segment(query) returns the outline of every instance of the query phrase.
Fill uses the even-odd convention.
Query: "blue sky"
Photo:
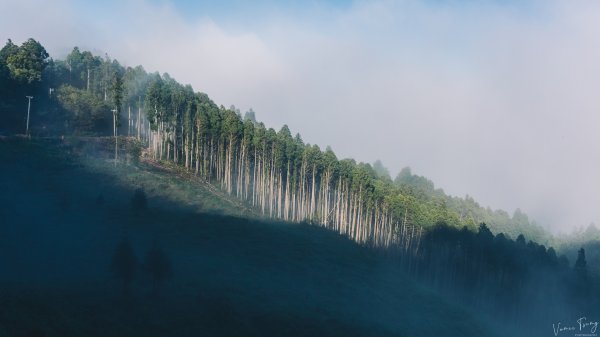
[[[310,1],[312,0],[299,1],[301,0],[291,1],[260,0],[252,1],[233,0],[219,1],[202,1],[176,0],[171,2],[175,7],[189,19],[194,19],[200,16],[208,15],[218,19],[230,20],[232,18],[240,18],[246,21],[251,21],[253,16],[258,16],[269,15],[279,13],[295,14],[300,15],[315,7],[327,9],[347,9],[352,5],[352,1],[346,0]],[[163,0],[153,0],[154,3],[161,4],[167,2]]]
[[[600,178],[596,168],[600,166],[599,104],[597,91],[600,85],[600,3],[594,0],[462,1],[413,0],[393,1],[218,1],[111,0],[96,3],[80,0],[22,0],[0,2],[0,40],[11,38],[18,43],[31,36],[41,41],[54,58],[66,55],[74,45],[113,57],[127,65],[141,64],[149,71],[167,72],[178,80],[210,95],[218,104],[235,105],[244,111],[252,107],[260,120],[277,129],[287,123],[292,131],[301,133],[305,141],[325,147],[330,144],[339,156],[370,162],[380,159],[395,173],[406,165],[455,196],[469,194],[484,205],[512,211],[519,207],[550,229],[566,231],[600,221]]]
[[[283,17],[293,17],[301,19],[315,19],[315,14],[347,10],[352,6],[353,1],[345,0],[311,1],[313,0],[281,1],[267,0],[245,1],[238,0],[210,1],[202,0],[198,1],[184,0],[149,0],[148,3],[157,7],[168,6],[174,8],[182,17],[191,22],[199,19],[210,18],[224,25],[242,26],[247,25],[253,26],[259,24],[261,20]],[[74,4],[81,11],[88,11],[95,14],[101,13],[107,17],[119,9],[121,1],[113,0],[98,2],[93,2],[82,0],[75,0]]]
[[[210,1],[202,0],[198,1],[186,0],[175,0],[171,1],[159,0],[150,1],[155,4],[161,4],[168,3],[173,5],[186,16],[193,19],[201,15],[208,15],[220,18],[230,18],[232,15],[236,17],[240,13],[246,14],[250,16],[261,13],[272,13],[276,12],[297,13],[305,13],[315,8],[330,9],[330,10],[350,8],[354,4],[362,1],[342,0],[304,0],[288,1],[264,0],[248,1],[238,0]],[[522,10],[532,9],[536,5],[536,1],[526,0],[431,0],[426,0],[422,3],[443,7],[454,7],[467,6],[475,4],[490,3],[500,6],[508,6],[518,8]]]

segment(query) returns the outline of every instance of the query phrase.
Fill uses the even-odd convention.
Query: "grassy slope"
[[[0,336],[191,336],[207,335],[276,336],[488,336],[490,331],[467,313],[415,284],[396,270],[388,260],[337,235],[315,227],[261,221],[207,213],[212,212],[247,216],[249,211],[231,205],[234,201],[208,191],[201,181],[190,183],[167,172],[123,166],[114,169],[107,161],[88,159],[70,160],[68,153],[51,144],[0,139],[0,330]],[[108,269],[113,249],[123,235],[131,239],[139,257],[158,239],[172,260],[175,276],[165,287],[160,298],[149,297],[149,280],[140,274],[129,297],[123,298]],[[129,208],[129,198],[138,186],[144,186],[149,193],[150,211],[137,216]],[[105,203],[96,203],[101,193]]]

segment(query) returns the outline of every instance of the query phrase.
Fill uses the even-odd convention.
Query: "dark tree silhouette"
[[[566,281],[573,278],[564,276],[574,275],[565,256],[558,257],[554,248],[541,245],[532,241],[526,243],[524,235],[519,235],[515,241],[503,233],[494,235],[485,224],[481,224],[477,233],[465,228],[460,230],[441,222],[426,232],[420,244],[418,253],[414,258],[417,265],[418,277],[433,288],[448,294],[457,300],[475,308],[489,310],[495,314],[525,323],[533,320],[542,322],[547,318],[539,308],[548,308],[554,314],[562,316],[566,311],[564,300],[571,284]],[[573,285],[573,293],[577,295],[573,304],[576,308],[585,308],[584,304],[588,303],[592,289],[590,280]],[[531,314],[521,315],[526,312]]]
[[[485,223],[481,223],[479,226],[478,234],[478,238],[484,241],[489,241],[493,240],[494,236],[492,232],[490,230]]]
[[[172,276],[172,269],[171,264],[168,258],[155,240],[151,249],[147,253],[145,257],[143,267],[145,271],[149,274],[152,279],[153,285],[153,291],[155,295],[158,295],[160,287],[166,280]]]
[[[578,251],[578,256],[574,266],[574,269],[579,279],[586,279],[587,277],[587,264],[585,256],[585,251],[583,247]]]
[[[547,253],[548,262],[549,262],[551,266],[555,267],[555,266],[559,265],[558,257],[557,256],[556,252],[553,247],[549,247],[551,248],[548,248]]]
[[[591,286],[590,281],[588,277],[587,264],[585,255],[585,251],[583,247],[581,247],[578,252],[578,256],[576,261],[574,265],[574,282],[573,287],[574,295],[574,299],[577,307],[582,309],[587,310],[590,303],[588,299],[590,295]]]
[[[135,278],[136,269],[138,265],[138,261],[130,242],[126,237],[117,246],[112,259],[111,270],[115,277],[123,282],[123,292],[128,294],[131,281]]]
[[[522,235],[524,234],[519,234],[516,240],[516,243],[521,247],[525,247],[526,245],[526,241],[524,236]]]
[[[145,191],[141,188],[137,188],[131,200],[131,204],[134,211],[142,211],[147,209],[147,199]]]

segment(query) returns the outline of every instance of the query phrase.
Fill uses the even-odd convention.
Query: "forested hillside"
[[[598,263],[580,250],[571,261],[544,246],[520,237],[513,241],[502,234],[493,235],[484,223],[474,232],[440,223],[424,231],[417,250],[371,249],[315,225],[257,220],[221,195],[212,204],[208,184],[172,164],[156,165],[152,162],[112,164],[112,137],[32,138],[0,137],[0,186],[4,187],[0,199],[0,294],[0,332],[8,336],[80,336],[130,335],[139,332],[149,336],[171,335],[194,336],[201,330],[215,335],[300,336],[405,336],[408,330],[411,336],[549,336],[556,320],[576,320],[580,311],[595,318],[598,313],[598,277],[592,265]],[[158,246],[173,264],[168,277],[152,284],[146,261]],[[214,212],[234,214],[238,217],[218,215]]]
[[[505,212],[482,207],[470,197],[460,198],[447,195],[426,178],[412,174],[409,168],[404,168],[393,181],[380,162],[371,165],[337,157],[331,148],[322,149],[317,145],[305,143],[299,134],[293,135],[286,125],[277,131],[257,121],[252,109],[243,115],[234,107],[227,108],[218,105],[206,95],[176,81],[167,74],[147,73],[141,66],[126,67],[106,56],[102,57],[75,48],[64,60],[52,60],[39,42],[31,39],[18,46],[9,40],[0,53],[0,110],[2,121],[0,132],[24,133],[28,127],[31,136],[96,135],[115,135],[115,161],[119,158],[118,137],[135,137],[154,160],[174,162],[258,209],[264,216],[290,221],[305,221],[321,225],[346,235],[361,243],[378,246],[388,246],[395,242],[409,249],[414,249],[414,242],[422,235],[422,230],[439,223],[476,230],[479,223],[485,222],[494,233],[504,233],[513,239],[522,233],[529,239],[545,243],[550,242],[550,236],[518,209],[512,216]],[[30,121],[27,122],[27,96],[32,96]]]
[[[80,148],[79,140],[43,139],[0,138],[0,316],[0,337],[23,337],[190,336],[296,336],[300,337],[327,336],[396,336],[441,336],[449,332],[460,332],[460,336],[498,336],[482,317],[426,289],[403,273],[393,260],[384,259],[380,253],[316,226],[253,219],[248,217],[215,214],[225,204],[211,206],[202,183],[159,172],[130,165],[113,166],[103,155],[111,153],[111,146],[97,156],[88,156],[86,150],[96,152],[96,147]],[[147,198],[139,197],[138,188],[144,188]],[[194,196],[195,205],[181,201]],[[427,317],[431,322],[424,326],[421,317]]]
[[[306,143],[286,126],[277,131],[257,121],[253,110],[245,113],[218,105],[207,96],[177,82],[167,74],[148,73],[141,67],[124,67],[117,61],[74,48],[65,60],[50,59],[43,46],[31,38],[19,47],[10,41],[0,51],[0,153],[3,191],[0,212],[0,296],[10,309],[0,306],[0,335],[29,336],[107,335],[97,325],[109,325],[113,335],[164,335],[168,327],[182,336],[195,335],[202,329],[230,335],[375,335],[548,336],[557,320],[576,320],[581,313],[595,318],[598,313],[598,244],[588,240],[599,237],[594,225],[573,236],[560,254],[552,248],[553,238],[518,209],[513,215],[480,206],[473,198],[448,196],[428,179],[403,168],[394,180],[380,161],[371,164],[338,158],[332,149]],[[148,250],[143,264],[134,255],[142,245]],[[106,299],[116,288],[123,289],[116,303]],[[147,277],[141,281],[133,277],[139,268]],[[112,272],[120,284],[117,288],[107,276]],[[106,262],[116,246],[110,268]],[[423,317],[431,317],[432,323],[422,324]],[[166,257],[172,251],[173,269]],[[138,294],[152,291],[151,299]]]

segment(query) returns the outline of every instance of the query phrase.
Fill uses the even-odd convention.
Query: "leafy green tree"
[[[105,134],[109,132],[112,122],[112,118],[109,105],[101,99],[87,91],[76,88],[70,85],[63,85],[55,91],[56,100],[60,106],[65,112],[65,119],[68,120],[71,127],[71,132],[81,134]]]
[[[6,44],[0,51],[0,87],[4,87],[8,85],[8,81],[11,79],[10,72],[8,66],[8,58],[13,55],[17,53],[19,49],[9,38]],[[2,95],[1,91],[0,95]]]
[[[6,64],[12,78],[22,84],[30,84],[42,81],[42,74],[44,69],[48,63],[48,54],[43,46],[35,40],[30,38],[19,47],[16,49],[11,45],[6,45],[7,51]],[[12,44],[12,43],[9,39],[9,43]]]
[[[7,43],[5,45],[0,51],[0,61],[4,62],[6,65],[8,57],[15,54],[19,51],[19,47],[13,43],[11,39],[8,39]]]
[[[69,72],[69,78],[70,84],[80,89],[84,88],[83,87],[83,79],[82,79],[84,68],[83,59],[83,55],[78,47],[74,47],[72,51],[68,54],[65,61]]]
[[[146,104],[147,117],[153,130],[157,130],[158,126],[158,121],[160,117],[159,111],[162,111],[163,105],[163,82],[159,75],[155,74],[152,79],[148,87],[145,97],[145,106]]]
[[[100,57],[94,56],[91,52],[87,51],[81,52],[78,47],[74,47],[70,54],[67,56],[65,61],[69,72],[69,80],[72,85],[80,89],[84,89],[87,91],[93,91],[94,85],[101,73],[99,69],[103,61]]]
[[[379,159],[375,161],[373,165],[373,169],[377,175],[379,177],[383,179],[390,180],[391,182],[391,177],[388,169],[384,166],[382,162]]]
[[[397,184],[401,184],[403,182],[407,182],[412,176],[411,168],[409,167],[405,167],[401,169],[396,178],[396,182]]]
[[[113,74],[111,90],[112,94],[112,100],[118,115],[122,106],[124,92],[123,76],[120,73],[115,71]]]
[[[244,121],[248,120],[252,122],[253,123],[257,123],[255,113],[251,107],[249,110],[249,111],[246,112],[244,116]]]

